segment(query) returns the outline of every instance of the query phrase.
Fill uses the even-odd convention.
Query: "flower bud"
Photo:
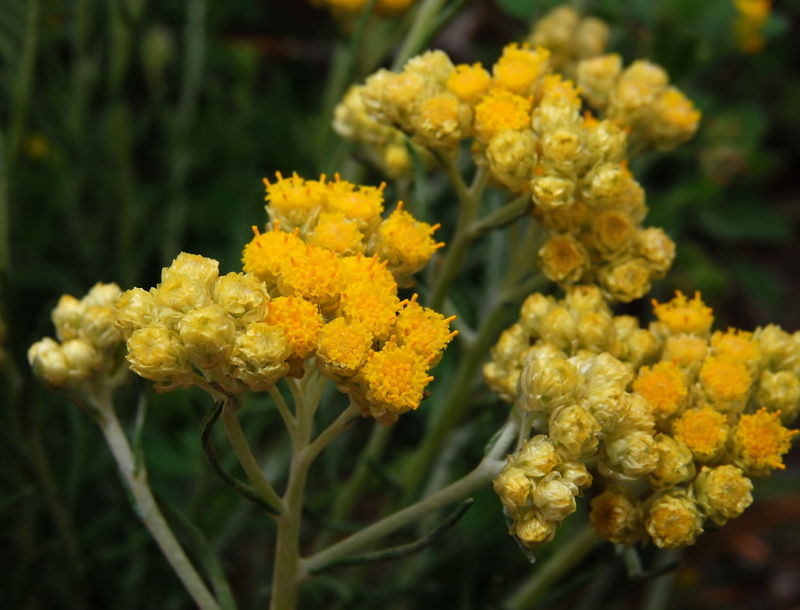
[[[757,403],[771,412],[780,412],[781,419],[784,424],[788,424],[794,421],[800,411],[800,380],[792,371],[781,371],[775,372],[763,371],[760,378],[756,399]]]
[[[232,318],[226,314],[220,305],[214,304],[189,312],[183,316],[178,324],[178,332],[192,362],[201,369],[209,369],[226,361],[231,351],[235,334],[235,324]]]
[[[143,377],[162,384],[168,389],[178,385],[189,386],[192,381],[192,372],[187,351],[177,334],[160,325],[152,325],[144,328],[135,330],[127,341],[128,353],[126,357],[130,364],[131,370]]]
[[[263,283],[254,275],[247,273],[230,273],[219,278],[213,286],[213,301],[220,306],[224,312],[235,321],[237,328],[243,329],[253,322],[262,322],[267,316],[269,296]]]
[[[522,513],[515,523],[513,532],[525,546],[530,547],[552,540],[555,534],[556,527],[556,523],[544,519],[536,508],[530,508]]]
[[[545,214],[560,209],[572,206],[575,202],[575,193],[576,185],[575,180],[556,174],[542,174],[531,179],[530,183],[532,199],[538,210]]]
[[[519,469],[528,477],[541,477],[549,473],[561,462],[553,444],[552,440],[545,435],[538,435],[529,439],[518,452],[510,457],[510,464]]]
[[[100,364],[101,362],[100,356],[95,348],[83,339],[72,339],[62,343],[61,350],[69,370],[69,376],[71,381],[81,381],[87,379]]]
[[[561,522],[576,510],[575,496],[570,485],[561,479],[561,475],[557,472],[551,472],[538,482],[533,490],[532,498],[534,504],[539,510],[542,517],[548,521]]]
[[[520,378],[521,408],[546,414],[550,413],[555,409],[574,402],[580,379],[576,367],[565,359],[560,357],[554,358],[532,358],[527,361]]]
[[[121,335],[119,331],[115,326],[115,317],[110,306],[93,306],[88,308],[84,316],[80,333],[80,337],[85,340],[99,350],[103,350],[109,348],[118,343],[121,339]]]
[[[121,295],[121,290],[116,283],[110,283],[106,284],[98,282],[91,288],[85,297],[81,301],[85,307],[113,307]]]
[[[665,434],[657,434],[655,438],[658,455],[658,461],[656,467],[649,475],[649,480],[652,486],[657,489],[663,489],[673,487],[694,477],[695,473],[694,459],[692,453],[686,445]]]
[[[492,175],[511,190],[515,192],[522,191],[530,179],[536,159],[536,140],[531,131],[506,130],[495,135],[490,141],[486,149],[486,153]]]
[[[528,499],[533,489],[533,484],[530,478],[519,468],[515,467],[509,463],[503,469],[493,483],[493,489],[500,498],[502,502],[512,515],[517,514],[518,510],[525,507]]]
[[[149,325],[157,319],[156,305],[152,293],[140,288],[134,288],[122,293],[113,309],[115,316],[115,325],[123,337],[126,341],[135,330]]]
[[[693,544],[697,536],[703,532],[703,518],[696,505],[683,491],[670,491],[658,496],[651,502],[645,518],[645,527],[654,544],[661,548],[678,548]]]
[[[596,533],[603,538],[615,543],[631,546],[640,540],[643,532],[641,518],[641,504],[621,487],[616,485],[609,485],[604,492],[592,499],[591,504],[590,520]]]
[[[288,342],[282,329],[263,322],[253,322],[242,332],[237,335],[231,356],[231,364],[234,368],[234,376],[239,379],[255,391],[268,391],[276,381],[288,372],[289,366],[285,361],[290,356],[292,349]]]
[[[573,495],[580,495],[583,490],[588,488],[592,485],[593,478],[583,462],[577,461],[567,461],[557,466],[555,470],[560,473],[563,481],[571,486]]]
[[[64,341],[77,338],[81,327],[84,314],[86,309],[83,303],[71,295],[64,294],[59,300],[58,304],[53,310],[51,316],[52,321],[55,327],[57,336],[60,341]]]
[[[41,377],[52,386],[59,387],[65,384],[69,378],[69,366],[59,344],[50,337],[47,337],[31,345],[26,356],[35,373]]]
[[[659,454],[656,443],[652,434],[646,431],[634,430],[627,433],[608,438],[605,443],[605,455],[601,456],[601,471],[608,475],[628,480],[641,477],[648,474],[654,470],[658,464]]]
[[[555,445],[557,450],[565,460],[574,460],[583,459],[593,456],[597,451],[601,430],[600,424],[589,412],[580,406],[572,404],[556,409],[551,415],[548,427],[548,434]]]
[[[706,515],[719,525],[723,525],[729,520],[740,516],[753,500],[751,493],[753,486],[752,481],[744,475],[740,469],[730,464],[726,464],[715,468],[703,467],[694,482],[695,499]]]

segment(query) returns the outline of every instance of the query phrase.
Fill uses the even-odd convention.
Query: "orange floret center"
[[[640,369],[639,376],[634,382],[633,389],[644,397],[652,408],[656,416],[667,417],[675,413],[687,394],[687,387],[682,373],[675,362],[658,362],[652,368],[645,366]]]
[[[410,350],[398,347],[394,342],[390,342],[380,351],[371,353],[361,373],[368,387],[367,397],[371,402],[385,409],[400,413],[417,408],[422,400],[425,387],[433,378],[427,374],[427,362]]]
[[[673,431],[675,439],[684,443],[692,452],[696,459],[700,461],[708,461],[716,457],[723,447],[728,435],[727,421],[725,416],[709,407],[705,407],[701,409],[694,409],[684,412],[673,424]]]
[[[736,444],[742,456],[751,462],[754,468],[759,469],[767,467],[773,469],[785,469],[781,456],[789,450],[792,437],[797,434],[799,430],[790,430],[782,426],[780,422],[780,412],[769,413],[764,407],[752,415],[742,415],[735,433]]]
[[[479,135],[487,142],[495,135],[506,130],[514,130],[519,131],[529,128],[531,119],[530,114],[532,103],[531,99],[520,96],[501,88],[494,88],[487,93],[475,109],[475,128]]]
[[[724,361],[712,356],[706,359],[701,368],[699,376],[702,386],[712,399],[723,401],[734,401],[743,399],[747,394],[750,388],[751,378],[746,368],[742,363]]]
[[[272,299],[269,303],[269,311],[266,319],[267,323],[282,328],[288,342],[292,347],[292,357],[305,358],[315,350],[323,324],[323,320],[316,305],[304,299],[290,296]]]
[[[468,104],[474,106],[482,95],[488,90],[491,85],[491,77],[479,62],[471,66],[464,64],[458,65],[448,78],[447,87],[450,91],[460,99]]]
[[[700,297],[700,293],[696,292],[694,298],[690,300],[678,290],[674,299],[666,303],[661,304],[654,300],[652,301],[655,314],[673,333],[703,334],[709,330],[713,321],[713,310],[704,304]]]

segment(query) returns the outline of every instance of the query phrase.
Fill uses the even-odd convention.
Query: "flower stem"
[[[137,465],[126,436],[115,413],[110,396],[95,396],[93,402],[98,409],[96,420],[100,426],[126,485],[134,499],[136,512],[155,540],[168,562],[187,590],[194,601],[201,610],[220,610],[220,606],[210,592],[181,547],[163,516],[149,486],[145,465]]]
[[[221,418],[228,437],[241,465],[258,495],[278,513],[282,512],[283,505],[280,498],[271,485],[266,479],[250,448],[242,429],[235,410],[230,402],[226,402],[223,408]]]
[[[392,70],[397,71],[402,68],[408,59],[420,51],[431,33],[431,26],[436,20],[446,0],[425,0],[418,7],[414,22],[404,42],[393,63]]]
[[[302,561],[302,568],[305,573],[312,574],[323,569],[328,565],[350,554],[365,548],[397,530],[422,518],[466,496],[487,484],[496,477],[505,463],[502,459],[516,435],[516,422],[510,418],[502,428],[497,442],[475,469],[465,476],[434,494],[385,518],[312,556]]]
[[[601,540],[594,531],[591,525],[586,525],[567,542],[562,546],[535,572],[534,576],[513,593],[503,606],[504,610],[523,610],[534,607],[534,604],[543,593],[569,570],[582,560]]]

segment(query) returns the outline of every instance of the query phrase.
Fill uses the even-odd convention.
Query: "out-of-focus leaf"
[[[741,200],[722,207],[708,208],[699,210],[697,216],[701,225],[713,238],[723,241],[730,241],[743,240],[774,245],[787,243],[791,238],[792,234],[790,225],[784,217],[766,204],[759,205],[751,201]]]

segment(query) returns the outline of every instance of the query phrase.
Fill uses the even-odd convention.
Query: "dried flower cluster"
[[[670,303],[653,303],[657,320],[644,329],[630,316],[614,316],[596,287],[580,286],[569,289],[563,301],[535,293],[524,302],[519,322],[505,331],[492,351],[492,360],[483,370],[489,385],[505,399],[531,415],[534,429],[541,431],[514,454],[494,485],[514,523],[511,532],[529,547],[551,539],[558,523],[575,510],[575,497],[591,485],[593,495],[590,518],[598,534],[611,541],[629,545],[650,540],[659,547],[673,548],[692,544],[708,518],[720,525],[740,515],[751,502],[752,478],[784,467],[782,459],[797,431],[785,428],[800,412],[800,333],[790,335],[773,325],[751,333],[735,330],[711,332],[713,316],[697,294],[692,300],[679,293]]]

